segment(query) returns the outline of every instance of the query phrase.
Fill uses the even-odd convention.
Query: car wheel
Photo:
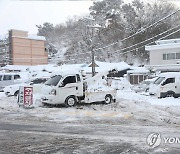
[[[172,91],[170,91],[166,93],[166,97],[175,97],[175,93]]]
[[[104,100],[105,104],[109,104],[112,103],[112,96],[109,94],[105,96],[105,102]]]
[[[65,103],[66,106],[69,107],[75,106],[77,103],[77,98],[76,100],[75,96],[70,96],[66,98]]]

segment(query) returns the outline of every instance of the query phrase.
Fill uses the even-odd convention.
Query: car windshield
[[[45,85],[54,86],[56,86],[62,77],[61,75],[56,75],[54,76],[53,76],[48,80],[45,82]]]
[[[37,84],[41,84],[46,82],[48,80],[45,78],[38,78],[33,80],[29,83],[32,85]]]
[[[166,78],[164,77],[159,77],[155,80],[154,84],[158,85]]]

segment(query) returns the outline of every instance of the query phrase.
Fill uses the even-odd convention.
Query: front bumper
[[[52,102],[52,99],[45,97],[41,97],[41,102],[44,103],[48,104],[52,104],[53,100]]]
[[[11,92],[5,92],[5,95],[8,96],[13,96],[9,93]]]
[[[55,105],[56,104],[60,104],[56,97],[53,95],[48,95],[44,96],[41,96],[41,102],[45,104],[50,104]]]

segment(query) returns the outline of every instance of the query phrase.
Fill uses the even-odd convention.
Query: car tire
[[[167,92],[165,97],[175,97],[175,93],[173,91],[169,91]]]
[[[105,96],[104,104],[105,103],[106,104],[108,104],[112,103],[112,96],[109,94]]]
[[[77,104],[77,100],[75,96],[68,96],[65,101],[65,106],[67,107],[71,107],[76,105]]]

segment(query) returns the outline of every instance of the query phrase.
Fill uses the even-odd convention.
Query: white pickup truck
[[[115,100],[116,90],[107,85],[107,83],[104,75],[103,74],[99,74],[91,78],[84,81],[80,73],[58,72],[56,72],[48,81],[47,80],[41,90],[41,102],[44,104],[64,104],[68,107],[76,105],[78,103],[82,102],[86,103],[99,102],[103,101],[104,103],[108,104]]]

